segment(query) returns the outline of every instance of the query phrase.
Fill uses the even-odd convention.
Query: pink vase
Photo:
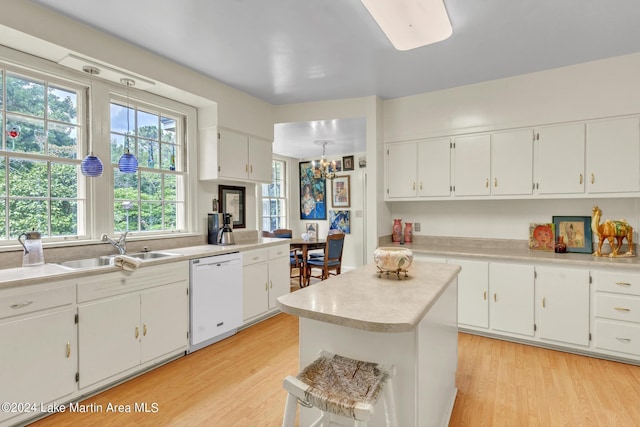
[[[407,243],[411,243],[412,241],[413,230],[412,229],[412,223],[408,222],[405,223],[404,234],[404,242]]]
[[[401,224],[402,219],[394,219],[394,222],[392,230],[392,242],[395,243],[400,243],[402,236],[402,222]]]

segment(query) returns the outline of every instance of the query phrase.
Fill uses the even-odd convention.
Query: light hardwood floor
[[[296,317],[281,314],[245,330],[230,338],[198,351],[86,400],[84,404],[102,405],[106,412],[85,414],[73,413],[57,414],[35,423],[33,427],[56,426],[202,426],[225,427],[271,427],[280,425],[285,401],[282,378],[298,371],[298,323]],[[461,333],[459,339],[458,391],[450,426],[640,426],[640,367],[549,350]],[[158,403],[158,413],[106,413],[107,404],[133,405],[137,402]]]

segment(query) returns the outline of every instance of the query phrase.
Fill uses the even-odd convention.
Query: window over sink
[[[152,93],[127,87],[98,77],[63,69],[44,60],[12,50],[0,49],[0,246],[18,247],[17,236],[33,229],[41,233],[44,242],[84,242],[98,239],[102,233],[134,232],[134,236],[172,236],[197,229],[192,201],[196,190],[195,181],[190,171],[194,169],[196,152],[188,150],[188,141],[195,141],[197,108]],[[130,149],[138,158],[139,168],[135,174],[120,174],[117,163],[124,149],[124,139],[129,137]],[[81,161],[88,153],[89,146],[105,167],[103,175],[98,177],[85,177],[80,170]],[[127,113],[130,121],[129,131],[126,125]],[[89,145],[89,134],[94,138]]]

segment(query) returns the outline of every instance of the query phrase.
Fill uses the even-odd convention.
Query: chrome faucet
[[[111,244],[117,249],[118,253],[122,255],[126,253],[126,237],[128,233],[129,232],[125,232],[120,235],[118,241],[116,241],[110,238],[106,233],[101,235],[101,240],[106,242],[107,241]]]

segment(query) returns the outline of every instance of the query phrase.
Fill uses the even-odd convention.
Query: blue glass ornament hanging
[[[81,173],[88,177],[98,177],[103,174],[104,168],[102,161],[98,157],[93,154],[92,147],[92,139],[91,117],[92,119],[91,101],[87,95],[87,101],[89,105],[89,116],[88,131],[87,133],[89,141],[89,154],[81,161]],[[84,66],[83,71],[91,74],[90,86],[92,92],[92,76],[99,74],[99,69],[89,66]]]
[[[119,169],[122,173],[136,173],[138,168],[138,162],[134,154],[130,153],[129,140],[130,127],[129,118],[130,113],[129,108],[129,87],[135,85],[135,81],[131,79],[124,78],[119,81],[123,84],[127,86],[127,132],[125,140],[125,152],[118,161]]]

